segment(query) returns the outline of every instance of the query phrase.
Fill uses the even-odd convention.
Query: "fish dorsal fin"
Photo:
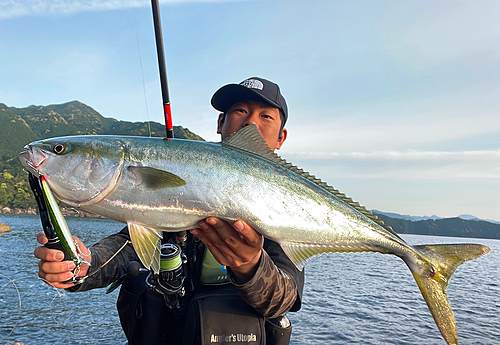
[[[255,154],[300,175],[326,190],[364,215],[393,234],[399,237],[390,226],[385,225],[383,221],[373,214],[363,206],[353,200],[329,185],[312,175],[302,169],[295,166],[283,159],[273,151],[269,147],[259,131],[256,125],[252,124],[245,127],[231,135],[222,141],[222,145],[233,147]]]
[[[279,159],[281,158],[277,155],[270,149],[265,140],[260,133],[256,125],[255,124],[251,124],[232,134],[228,137],[223,140],[221,144],[225,146],[229,146],[253,153],[257,155],[272,161],[274,161],[278,158]]]
[[[129,166],[128,170],[139,176],[142,183],[148,188],[154,190],[170,187],[177,187],[184,186],[186,183],[182,178],[170,172],[150,167],[134,166]]]
[[[160,251],[162,232],[154,228],[132,223],[128,223],[129,232],[133,246],[142,264],[147,268],[158,274],[160,267]]]

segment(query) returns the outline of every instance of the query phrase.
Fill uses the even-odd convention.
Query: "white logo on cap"
[[[241,84],[239,84],[248,88],[263,90],[264,85],[263,84],[261,81],[254,79],[248,79],[244,81]]]

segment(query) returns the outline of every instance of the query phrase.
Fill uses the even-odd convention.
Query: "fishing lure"
[[[50,188],[46,181],[45,177],[40,175],[40,181],[42,188],[43,197],[47,206],[47,210],[53,227],[61,244],[71,260],[77,267],[74,272],[76,277],[80,264],[83,263],[91,266],[91,264],[86,261],[73,238],[70,231]]]

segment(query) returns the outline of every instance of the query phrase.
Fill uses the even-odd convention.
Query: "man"
[[[122,285],[117,304],[122,326],[130,344],[197,344],[229,342],[235,343],[288,344],[291,330],[286,312],[300,310],[304,276],[286,256],[278,244],[263,237],[243,220],[238,220],[231,224],[213,216],[199,222],[199,228],[190,230],[185,251],[188,261],[186,266],[187,274],[182,292],[165,293],[144,275],[129,275]],[[271,150],[279,149],[287,138],[287,131],[284,127],[288,115],[287,106],[278,86],[270,81],[254,77],[246,80],[239,84],[229,84],[219,89],[212,98],[212,106],[221,112],[218,119],[218,131],[223,140],[240,129],[251,124],[255,124]],[[39,276],[58,288],[64,288],[70,291],[82,291],[105,286],[127,275],[127,269],[131,261],[138,261],[137,256],[131,245],[126,244],[130,237],[126,226],[120,233],[107,237],[93,246],[88,260],[92,267],[82,264],[78,277],[88,276],[81,285],[64,284],[73,274],[74,264],[68,261],[62,262],[62,252],[42,247],[36,248],[35,255],[39,260]],[[175,243],[175,234],[164,233],[163,243]],[[41,232],[37,239],[42,244],[46,243],[46,239]],[[88,254],[88,249],[78,240],[81,251]]]

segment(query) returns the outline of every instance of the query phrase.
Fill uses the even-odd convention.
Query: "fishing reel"
[[[120,286],[126,279],[136,279],[140,274],[149,273],[145,280],[145,284],[149,291],[153,291],[162,295],[167,306],[171,309],[180,308],[179,298],[185,296],[186,291],[184,287],[184,282],[187,275],[187,257],[184,253],[187,240],[187,233],[183,231],[176,234],[175,239],[176,244],[169,242],[162,244],[160,248],[160,268],[158,274],[143,267],[139,262],[135,261],[130,262],[127,267],[127,273],[109,286],[106,293],[110,293]]]
[[[146,285],[150,291],[154,291],[162,295],[167,306],[172,309],[179,307],[179,298],[185,295],[184,283],[186,276],[184,272],[184,267],[187,263],[187,259],[180,247],[172,243],[167,243],[160,246],[160,269],[158,274],[151,271],[145,281]]]

